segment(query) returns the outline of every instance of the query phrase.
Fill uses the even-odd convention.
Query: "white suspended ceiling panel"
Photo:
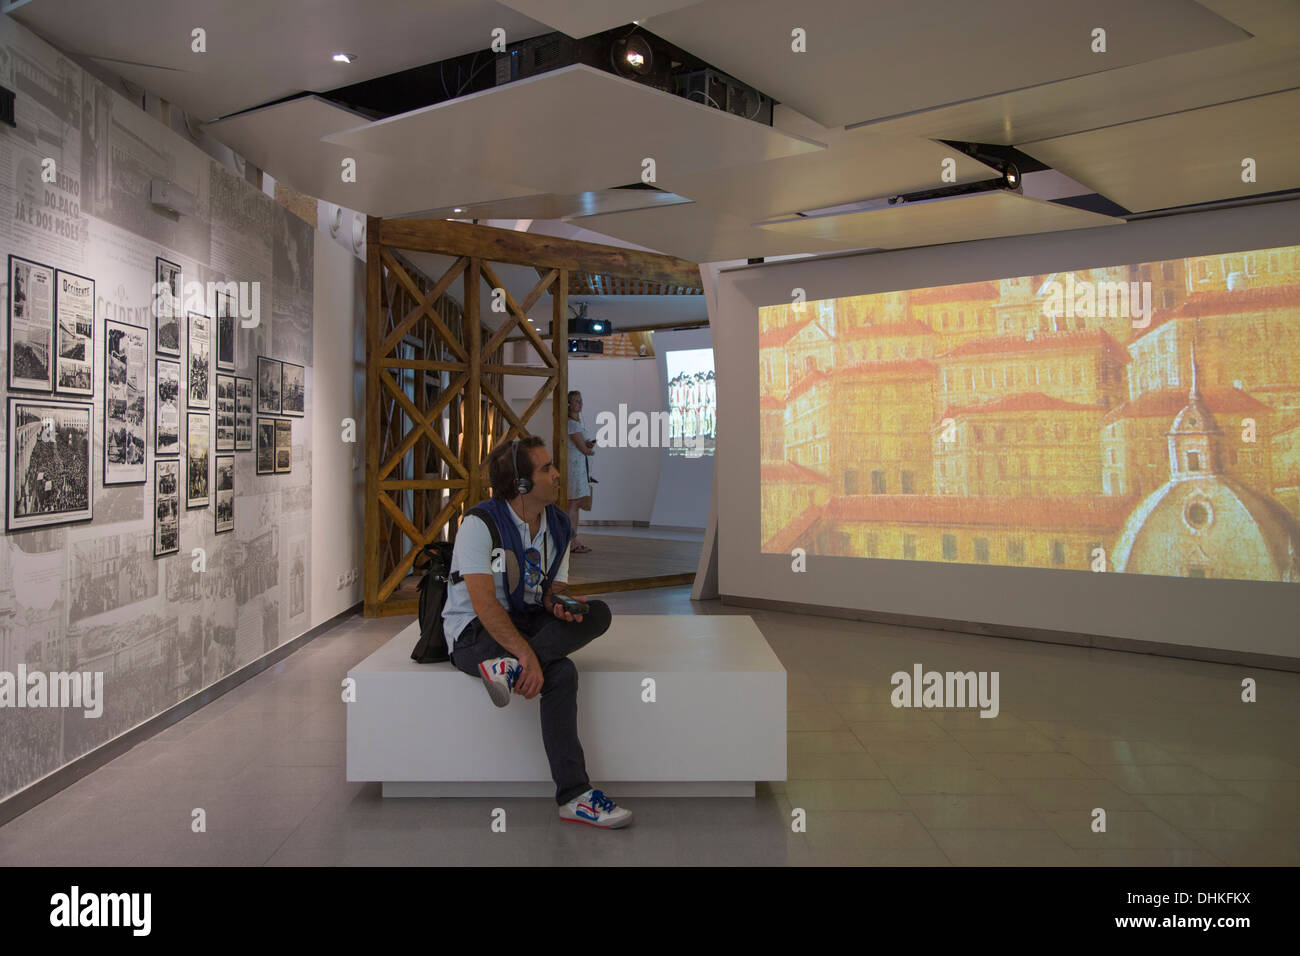
[[[698,0],[501,0],[501,3],[535,20],[546,24],[574,38],[580,38],[691,4]]]
[[[205,121],[308,90],[325,91],[490,47],[492,28],[502,27],[510,38],[524,38],[550,32],[550,28],[508,7],[479,0],[439,0],[430,3],[401,0],[275,0],[271,2],[210,2],[167,0],[94,0],[32,0],[12,8],[11,16],[63,50],[101,60],[108,69],[178,105]],[[205,29],[206,53],[192,52],[191,30]],[[331,58],[335,52],[353,53],[359,58],[352,64],[334,63]]]
[[[509,219],[554,220],[612,212],[689,202],[689,198],[662,191],[646,189],[607,189],[563,196],[547,194],[459,206],[459,213],[452,206],[433,209],[421,214],[431,218],[484,219]]]
[[[1261,37],[1210,49],[1172,56],[1165,59],[986,98],[859,127],[890,135],[1012,145],[1075,133],[1300,86],[1300,50],[1296,44],[1281,45]]]
[[[535,191],[526,187],[485,181],[478,173],[475,157],[450,149],[441,151],[424,164],[369,154],[321,141],[326,134],[354,126],[365,118],[313,95],[243,113],[207,126],[212,135],[273,176],[304,193],[372,215],[394,216],[417,210],[528,195]],[[349,157],[356,161],[356,182],[343,182],[343,161]]]
[[[1294,90],[1023,145],[1021,150],[1086,185],[1134,212],[1220,200],[1300,187],[1300,90]],[[1255,182],[1243,182],[1243,159],[1255,160]]]
[[[821,151],[732,168],[664,177],[663,187],[716,208],[755,221],[862,200],[942,187],[943,160],[953,158],[956,184],[992,179],[998,175],[993,169],[949,147],[928,140],[884,135],[866,129],[839,134]]]
[[[1097,0],[1027,4],[1021,0],[984,0],[978,3],[956,3],[951,0],[872,0],[871,4],[836,0],[713,0],[642,21],[653,32],[826,126],[844,126],[1092,73],[1246,39],[1248,33],[1192,0]],[[1092,30],[1106,29],[1106,53],[1092,53]],[[807,52],[792,51],[793,30],[804,30]]]
[[[698,203],[678,205],[578,218],[570,222],[593,232],[631,242],[656,251],[701,263],[808,253],[819,254],[862,248],[862,244],[785,234],[754,227],[749,220],[729,215]]]
[[[856,247],[893,249],[1109,225],[1123,224],[1124,220],[1018,195],[1007,191],[993,191],[950,199],[840,215],[803,219],[761,226],[762,231],[826,242],[835,242]]]
[[[446,150],[474,159],[478,175],[489,181],[526,184],[532,193],[572,194],[642,182],[643,160],[654,159],[657,181],[690,172],[728,167],[820,150],[824,144],[802,138],[582,65],[575,65],[326,136],[326,142],[381,155],[433,162]]]

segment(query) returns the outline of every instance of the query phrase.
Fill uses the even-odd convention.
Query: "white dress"
[[[591,487],[588,481],[588,456],[584,455],[573,443],[572,439],[566,439],[568,477],[567,482],[567,495],[569,499],[582,498],[591,493]],[[585,439],[582,422],[568,418],[568,435],[578,433]]]

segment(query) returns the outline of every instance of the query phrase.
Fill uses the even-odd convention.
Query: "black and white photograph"
[[[205,412],[192,412],[187,415],[187,479],[186,506],[187,510],[205,508],[209,506],[210,492],[210,415]]]
[[[292,421],[285,419],[277,419],[275,426],[275,474],[291,473],[292,447]]]
[[[216,367],[221,370],[233,372],[236,368],[235,349],[236,321],[234,300],[228,293],[216,292],[217,358]]]
[[[70,555],[70,575],[71,593],[69,621],[74,623],[155,598],[159,592],[158,570],[151,557],[151,532],[146,529],[138,532],[112,533],[74,543]]]
[[[61,394],[91,396],[94,392],[92,375],[95,292],[95,283],[92,279],[62,270],[56,270],[55,297],[56,330],[55,335],[55,369],[56,391]]]
[[[282,411],[282,402],[281,398],[282,378],[281,361],[259,355],[257,359],[257,381],[258,385],[257,402],[257,414],[262,415],[280,415]]]
[[[187,408],[211,408],[211,339],[212,323],[210,318],[196,313],[188,313],[189,334],[188,381],[188,393]]]
[[[302,417],[305,413],[305,371],[303,366],[287,362],[282,362],[282,379],[281,392],[282,414]]]
[[[253,447],[254,397],[254,380],[248,377],[236,376],[235,451],[251,451]]]
[[[235,498],[234,483],[235,459],[233,455],[217,455],[215,459],[215,506],[214,511],[215,533],[220,534],[234,531],[234,502]]]
[[[36,399],[10,398],[8,413],[8,465],[6,527],[9,532],[92,519],[91,460],[91,405]]]
[[[105,323],[104,476],[104,485],[139,484],[147,481],[146,464],[147,431],[146,418],[147,395],[148,329],[107,319]]]
[[[288,576],[289,580],[288,611],[290,619],[301,617],[306,605],[306,569],[305,542],[302,537],[292,538],[289,544],[289,554],[290,562]]]
[[[275,474],[276,419],[257,418],[256,431],[256,475],[270,475]]]
[[[11,254],[8,260],[9,278],[9,350],[8,383],[10,389],[51,392],[54,386],[53,365],[53,326],[54,272],[53,268]]]
[[[215,425],[216,438],[214,450],[218,453],[235,451],[236,429],[236,376],[218,372],[216,378]]]
[[[179,474],[180,462],[178,458],[155,460],[155,495],[154,556],[158,557],[179,552]]]
[[[181,409],[180,392],[180,363],[160,358],[156,360],[155,411],[155,455],[179,455],[180,445],[179,429]]]
[[[157,256],[156,262],[154,306],[156,321],[156,350],[158,354],[180,357],[182,340],[183,294],[183,279],[181,266]]]

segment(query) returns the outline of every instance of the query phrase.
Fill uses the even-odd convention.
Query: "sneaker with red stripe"
[[[515,685],[523,669],[517,659],[509,656],[480,662],[481,675],[492,702],[498,707],[504,707],[508,704]]]
[[[580,823],[595,827],[613,829],[625,827],[632,822],[632,812],[619,806],[599,789],[591,789],[568,803],[559,807],[559,814],[562,820]]]

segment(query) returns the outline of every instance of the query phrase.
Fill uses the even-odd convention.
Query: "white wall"
[[[599,413],[606,410],[617,418],[619,403],[626,404],[628,413],[638,410],[648,413],[663,408],[657,363],[652,359],[616,358],[570,358],[568,365],[569,389],[583,392],[584,408],[582,419],[589,439],[597,438]],[[589,461],[591,472],[599,481],[593,488],[593,511],[581,513],[584,520],[651,522],[660,472],[661,453],[658,448],[599,447]],[[545,439],[549,448],[552,440],[552,418],[549,401],[529,422],[530,432]],[[536,389],[540,379],[515,375],[516,387]],[[520,413],[528,403],[527,398],[512,399],[512,406]]]
[[[365,264],[319,229],[315,234],[313,354],[314,414],[311,421],[313,442],[311,626],[324,622],[362,599],[363,585],[361,572],[364,537],[364,436],[365,342],[364,338]],[[342,419],[351,418],[356,422],[355,443],[342,442]],[[356,582],[337,589],[337,575],[358,568]]]
[[[842,557],[809,557],[806,573],[793,573],[790,556],[761,554],[760,532],[758,307],[787,301],[792,287],[803,287],[811,300],[1226,252],[1300,244],[1300,202],[1285,202],[1161,218],[1101,228],[758,266],[720,274],[716,309],[711,308],[711,327],[727,347],[716,351],[720,419],[717,463],[729,480],[718,500],[721,594],[851,609],[1104,636],[1157,643],[1300,657],[1300,585],[1232,580],[1200,580],[1144,575],[1025,569]]]

